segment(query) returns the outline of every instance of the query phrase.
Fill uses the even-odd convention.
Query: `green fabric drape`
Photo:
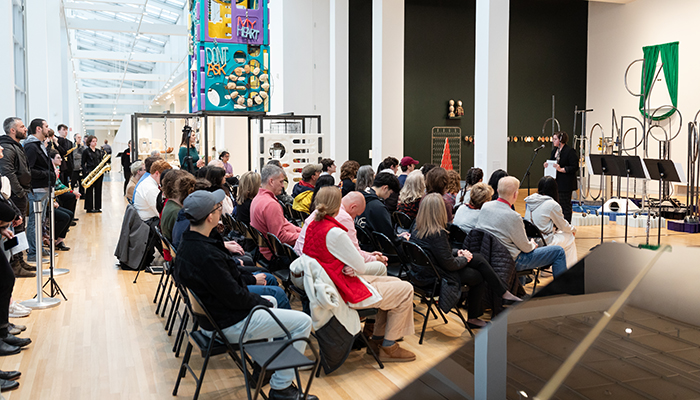
[[[655,76],[657,60],[660,53],[663,66],[663,71],[670,97],[673,106],[677,108],[678,86],[678,56],[679,42],[675,42],[658,45],[643,47],[644,59],[642,78],[642,96],[640,97],[639,108],[641,114],[648,118],[650,117],[645,110],[645,104],[651,88]],[[662,115],[651,118],[656,121],[666,119],[675,113],[675,108]]]

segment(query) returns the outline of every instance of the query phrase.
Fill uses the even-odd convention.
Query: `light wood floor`
[[[28,317],[12,321],[29,326],[23,336],[32,337],[33,343],[18,355],[0,358],[0,370],[21,370],[20,389],[2,394],[8,399],[170,399],[180,362],[171,351],[174,337],[168,337],[163,329],[164,320],[154,314],[155,306],[152,301],[159,276],[141,274],[137,284],[132,283],[135,272],[118,270],[115,265],[114,251],[126,202],[122,197],[122,182],[105,182],[103,214],[86,214],[81,209],[75,214],[80,220],[65,239],[71,250],[59,254],[57,267],[69,268],[71,272],[56,279],[69,299],[53,309],[35,311]],[[363,351],[354,351],[340,370],[314,381],[312,392],[324,399],[383,399],[391,395],[471,339],[468,332],[452,317],[448,325],[434,319],[429,322],[424,345],[418,345],[418,334],[406,338],[402,345],[418,354],[418,362],[389,364],[381,371]],[[242,378],[229,359],[219,355],[209,364],[200,399],[243,399],[245,395]],[[599,242],[599,227],[580,228],[577,237],[579,256],[585,255],[591,247]],[[26,300],[36,293],[36,280],[24,278],[17,281],[14,292],[15,299]],[[700,236],[675,233],[667,234],[664,229],[662,242],[680,245],[700,244]],[[183,380],[177,398],[190,399],[194,392],[193,380],[188,377]],[[624,227],[606,226],[606,239],[614,237],[621,241],[624,234]],[[643,242],[643,230],[630,228],[634,235],[630,242]],[[201,364],[199,354],[193,354],[196,370]],[[421,320],[416,317],[416,331],[420,329]]]

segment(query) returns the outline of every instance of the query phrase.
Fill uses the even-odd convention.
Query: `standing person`
[[[44,219],[49,196],[49,188],[55,184],[56,178],[53,166],[46,148],[42,143],[48,136],[49,130],[48,123],[40,117],[31,121],[29,129],[29,135],[24,144],[24,148],[29,169],[31,172],[31,190],[28,194],[29,212],[27,220],[27,227],[26,231],[28,244],[27,257],[27,261],[31,263],[36,262],[37,253],[37,249],[42,250],[41,242],[37,245],[35,238],[36,234],[34,206],[35,202],[41,202],[41,219]],[[39,258],[43,254],[48,255],[48,252],[42,252],[38,254]]]
[[[71,187],[74,191],[77,187],[81,196],[84,196],[85,192],[81,182],[82,176],[82,154],[86,147],[82,142],[82,138],[81,135],[76,133],[74,137],[74,140],[76,148],[72,153],[73,157],[73,172],[71,178]]]
[[[183,132],[178,156],[180,164],[180,168],[194,174],[194,172],[203,167],[205,164],[204,160],[200,159],[199,155],[195,146],[196,144],[196,135],[188,125],[183,128]]]
[[[131,156],[132,142],[130,139],[128,143],[128,148],[124,150],[121,154],[121,163],[124,176],[124,195],[126,195],[126,191],[131,177],[131,171],[130,167],[131,163]]]
[[[104,154],[108,154],[111,155],[112,153],[112,149],[110,145],[109,146],[108,141],[106,138],[104,141],[104,144],[101,148],[104,153]],[[111,163],[111,156],[108,162],[109,163]]]
[[[82,164],[83,176],[86,177],[99,165],[103,157],[102,151],[96,147],[97,145],[97,138],[91,134],[87,139],[88,146],[84,151],[82,155]],[[101,213],[102,197],[102,182],[104,177],[100,176],[90,187],[86,189],[84,207],[87,213]]]
[[[62,161],[60,167],[60,179],[65,185],[69,186],[73,170],[73,157],[72,152],[68,153],[73,147],[73,143],[67,139],[68,131],[68,127],[63,124],[59,124],[57,128],[58,132],[57,140],[58,144],[57,149],[62,158]]]
[[[5,120],[3,126],[6,135],[0,136],[0,144],[4,149],[4,157],[0,159],[0,174],[7,177],[10,181],[11,193],[10,199],[21,212],[23,219],[22,223],[14,228],[16,235],[26,230],[26,222],[24,216],[26,215],[28,204],[28,195],[31,191],[31,184],[32,176],[27,163],[25,152],[19,141],[27,138],[27,129],[22,120],[16,117],[10,117]],[[21,252],[12,256],[11,261],[11,265],[16,276],[32,275],[35,267],[26,263]]]
[[[550,156],[550,160],[556,160],[555,166],[556,172],[556,180],[558,187],[559,203],[561,206],[565,220],[570,223],[572,218],[571,196],[573,191],[577,190],[577,185],[576,174],[579,168],[579,160],[575,150],[567,145],[568,141],[568,133],[561,131],[553,134],[552,139],[553,149]],[[544,168],[548,166],[548,162],[544,162]]]

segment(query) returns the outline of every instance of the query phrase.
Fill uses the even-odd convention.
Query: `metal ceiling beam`
[[[184,8],[179,8],[169,4],[154,0],[151,0],[147,3],[158,8],[164,9],[178,14],[181,18],[182,17],[182,13]]]
[[[72,0],[75,2],[79,2],[88,1],[91,3],[98,3],[127,4],[131,4],[143,6],[144,5],[146,1],[144,0]]]
[[[110,120],[108,121],[120,119],[119,120],[123,119],[123,113],[121,114],[114,114],[92,115],[85,115],[85,117],[86,121],[103,120]]]
[[[166,81],[170,78],[168,75],[160,74],[145,74],[135,73],[109,72],[86,72],[80,71],[76,73],[77,79],[89,79],[112,80],[121,80],[123,79],[127,81]]]
[[[130,52],[102,51],[74,50],[72,54],[73,58],[77,59],[98,60],[115,60],[125,62],[129,60],[137,62],[175,63],[180,63],[181,59],[169,54],[157,54],[138,52],[128,53]]]
[[[144,9],[143,7],[125,7],[116,5],[102,4],[97,4],[78,2],[64,2],[64,7],[67,9],[77,10],[96,11],[104,11],[118,13],[140,14],[143,13]],[[119,3],[126,4],[122,1],[119,1]]]
[[[66,18],[68,29],[101,31],[120,32],[128,32],[169,36],[187,36],[187,29],[185,25],[163,24],[154,24],[142,23],[139,30],[139,24],[135,22],[96,20],[86,20],[78,18]]]
[[[115,87],[113,88],[92,87],[88,87],[80,86],[80,92],[83,93],[114,94],[118,94],[122,92],[124,93],[122,94],[137,95],[152,96],[157,94],[159,92],[155,89],[126,88],[122,89],[124,90]]]
[[[83,104],[105,104],[114,105],[114,104],[147,106],[153,102],[150,100],[145,100],[123,99],[118,100],[114,99],[91,99],[83,98],[82,101]]]

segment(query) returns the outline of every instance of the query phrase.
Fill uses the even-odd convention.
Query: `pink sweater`
[[[265,235],[269,232],[277,236],[281,242],[294,246],[301,230],[302,229],[290,223],[284,216],[283,211],[278,201],[272,192],[266,189],[261,188],[252,201],[250,209],[251,225]],[[266,248],[262,248],[261,253],[269,260],[271,256],[271,252]]]

